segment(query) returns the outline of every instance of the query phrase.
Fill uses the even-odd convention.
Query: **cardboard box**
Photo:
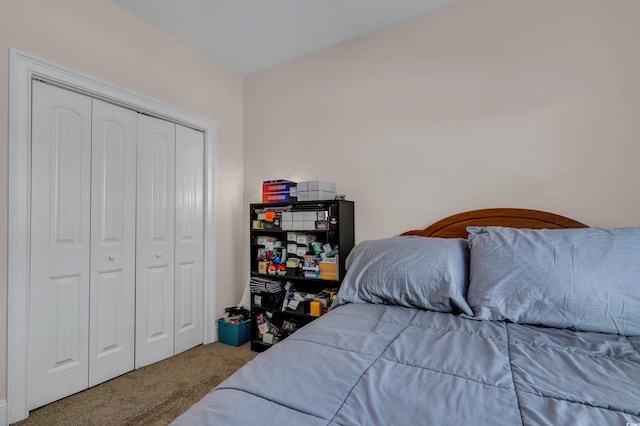
[[[297,184],[297,192],[319,191],[336,192],[336,187],[335,183],[317,180],[313,180],[315,181],[311,181],[299,182]]]
[[[238,347],[250,340],[250,319],[239,323],[232,323],[224,321],[221,317],[218,321],[218,326],[219,342]]]
[[[317,220],[317,211],[306,211],[304,212],[303,213],[303,220],[306,221],[313,221]]]
[[[322,262],[322,260],[319,264],[319,275],[321,279],[330,280],[338,280],[338,273],[337,264],[334,262]]]
[[[316,181],[299,182],[297,185],[297,197],[298,201],[332,200],[335,199],[336,193],[336,187],[335,183],[316,180]]]
[[[331,192],[319,190],[315,190],[313,191],[309,191],[305,194],[306,200],[331,200],[335,199],[336,194],[335,192]]]
[[[311,192],[312,191],[322,191],[335,193],[336,191],[336,187],[335,183],[328,182],[322,181],[308,181],[307,184],[307,191]]]

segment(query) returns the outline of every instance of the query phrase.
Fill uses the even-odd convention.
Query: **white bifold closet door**
[[[176,173],[175,222],[175,348],[176,354],[202,343],[203,329],[203,320],[204,246],[204,140],[201,132],[176,124]]]
[[[28,381],[29,407],[34,408],[132,370],[134,365],[135,235],[136,113],[125,109],[43,83],[33,82],[33,100],[31,247],[30,335]]]
[[[204,149],[202,133],[185,127],[140,114],[138,121],[137,233],[136,324],[136,368],[153,363],[202,343],[202,323],[204,206],[203,202],[204,170]]]
[[[154,118],[80,94],[40,82],[34,82],[32,104],[31,236],[27,389],[29,410],[38,407],[137,368],[164,359],[203,342],[203,233],[204,139],[202,133],[167,121]]]
[[[92,176],[91,207],[91,260],[90,291],[89,386],[93,386],[134,369],[135,330],[133,326],[135,319],[135,285],[136,181],[136,127],[137,113],[99,100],[93,100],[92,151],[91,172]]]
[[[174,255],[175,139],[175,124],[141,114],[138,118],[138,135],[137,222],[136,323],[136,369],[173,355],[174,351],[173,321],[174,317]]]
[[[33,83],[32,169],[30,287],[28,367],[28,408],[35,408],[88,387],[88,368],[90,253],[91,222],[90,218],[91,148],[91,98],[38,82]]]

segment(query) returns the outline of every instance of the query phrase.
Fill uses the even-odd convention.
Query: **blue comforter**
[[[470,320],[456,315],[381,304],[354,303],[338,307],[260,355],[222,383],[175,421],[175,425],[481,425],[617,425],[640,424],[640,338],[592,332],[579,332],[501,322]]]

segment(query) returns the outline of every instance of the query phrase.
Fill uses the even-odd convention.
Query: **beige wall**
[[[404,230],[422,228],[440,218],[464,210],[493,207],[520,207],[546,210],[572,217],[595,227],[640,225],[640,30],[640,0],[466,0],[449,7],[253,75],[245,77],[245,202],[259,201],[262,178],[319,179],[337,182],[338,191],[356,202],[356,240],[393,236]]]
[[[0,176],[0,400],[5,398],[6,370],[6,351],[7,183],[8,48],[15,48],[119,86],[215,120],[217,124],[216,198],[217,292],[217,308],[219,313],[225,306],[235,305],[241,296],[242,288],[236,283],[244,278],[241,261],[243,243],[238,237],[244,228],[242,201],[243,185],[243,77],[225,68],[140,20],[125,10],[107,0],[1,0],[0,6],[0,118],[0,163],[3,171]]]

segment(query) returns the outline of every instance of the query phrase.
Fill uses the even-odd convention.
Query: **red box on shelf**
[[[271,180],[267,181],[263,181],[262,188],[262,194],[279,193],[289,193],[291,190],[291,188],[297,186],[296,182],[291,181],[287,180]]]
[[[262,203],[266,203],[287,202],[291,202],[296,201],[296,197],[292,197],[289,191],[285,192],[269,193],[262,193]]]

